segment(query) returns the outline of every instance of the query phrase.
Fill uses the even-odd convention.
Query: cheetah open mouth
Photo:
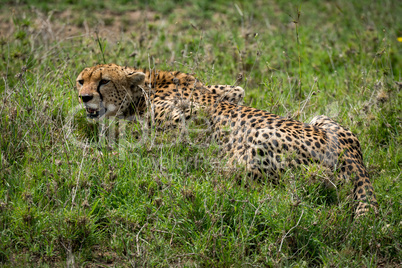
[[[100,109],[102,110],[93,109],[89,107],[86,107],[86,109],[87,117],[91,119],[97,119],[104,115],[106,113],[107,109],[106,108]]]
[[[99,110],[94,109],[87,107],[86,106],[87,117],[92,118],[98,118],[99,116]]]

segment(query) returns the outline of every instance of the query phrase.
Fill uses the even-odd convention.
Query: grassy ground
[[[402,36],[402,7],[398,1],[289,1],[213,1],[205,0],[169,2],[152,0],[145,4],[122,0],[99,5],[92,1],[55,1],[51,4],[34,0],[4,1],[0,7],[0,95],[0,147],[0,266],[179,266],[257,266],[396,267],[401,265],[402,220],[401,216],[402,110],[402,45],[397,38]],[[117,155],[116,149],[94,148],[98,126],[86,122],[83,110],[74,115],[74,131],[69,137],[65,127],[78,101],[74,86],[76,77],[83,68],[102,62],[113,62],[124,65],[191,72],[207,84],[239,84],[246,89],[246,104],[307,122],[317,114],[329,115],[358,135],[361,142],[365,161],[374,185],[380,207],[378,215],[352,222],[351,184],[347,183],[334,190],[326,189],[320,182],[321,174],[312,168],[305,172],[288,171],[277,185],[250,181],[245,176],[240,182],[223,176],[224,162],[216,157],[216,148],[196,143],[177,143],[174,136],[163,138],[164,145],[149,142]],[[136,125],[131,125],[127,137],[135,144]],[[91,146],[84,149],[73,141],[91,139]]]

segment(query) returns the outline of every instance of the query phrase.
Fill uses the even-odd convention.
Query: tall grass
[[[307,2],[293,1],[243,1],[233,2],[200,0],[172,2],[150,1],[146,4],[121,1],[97,5],[90,1],[78,1],[46,3],[32,1],[5,2],[0,9],[0,71],[1,77],[0,132],[0,263],[5,266],[288,266],[398,266],[401,262],[401,119],[401,45],[396,38],[401,36],[401,5],[396,1],[368,3],[364,1]],[[278,183],[252,181],[239,171],[231,176],[225,175],[225,159],[218,159],[216,146],[206,146],[202,139],[178,144],[176,132],[161,134],[140,146],[119,152],[115,147],[97,146],[99,126],[86,121],[84,111],[72,112],[78,103],[74,86],[76,77],[83,68],[106,61],[124,65],[191,72],[208,84],[239,84],[245,88],[247,105],[306,121],[319,114],[329,115],[358,135],[363,149],[364,160],[372,179],[380,207],[378,215],[352,221],[352,185],[347,183],[332,190],[323,186],[320,170],[313,167],[303,172],[289,170]],[[141,125],[131,124],[126,129],[126,138],[134,145],[142,132]],[[74,120],[71,136],[65,131],[71,116]]]

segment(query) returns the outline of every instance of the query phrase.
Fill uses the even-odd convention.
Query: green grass
[[[380,265],[395,267],[401,264],[402,220],[401,216],[402,110],[402,44],[396,40],[402,36],[402,6],[396,1],[367,2],[363,1],[234,1],[149,1],[145,4],[121,0],[98,5],[91,1],[55,1],[47,3],[40,1],[5,1],[0,8],[0,115],[0,179],[0,264],[6,266],[138,266],[275,266],[376,267]],[[319,113],[329,115],[358,135],[380,207],[378,217],[370,216],[352,221],[351,182],[334,189],[326,189],[320,182],[320,171],[313,168],[304,172],[289,170],[276,185],[266,182],[251,181],[239,171],[231,177],[224,176],[225,160],[218,159],[216,146],[203,146],[202,142],[177,143],[177,133],[167,133],[134,148],[121,151],[95,146],[99,126],[87,123],[83,110],[75,115],[73,136],[67,137],[64,127],[73,108],[78,104],[74,80],[82,69],[105,61],[125,65],[191,72],[207,84],[234,84],[239,74],[244,77],[239,83],[246,91],[246,104],[307,122]],[[126,138],[134,145],[141,132],[137,125],[128,125]],[[72,137],[79,141],[90,140],[92,146],[85,149],[77,145]]]

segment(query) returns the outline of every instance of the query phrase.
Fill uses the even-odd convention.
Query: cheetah
[[[241,105],[245,93],[241,87],[221,86],[206,87],[193,76],[176,71],[171,72],[132,68],[111,64],[85,68],[77,78],[78,99],[85,104],[88,117],[93,118],[116,116],[127,118],[131,116],[143,116],[150,107],[156,124],[166,124],[178,127],[182,120],[189,120],[202,110],[207,114],[211,131],[211,139],[218,143],[230,166],[244,165],[251,177],[261,180],[278,178],[289,168],[318,164],[341,181],[352,180],[354,185],[353,194],[355,205],[354,216],[359,217],[372,209],[376,211],[378,206],[372,185],[365,167],[359,141],[352,132],[326,116],[317,116],[309,124],[286,118],[261,110]],[[180,102],[187,105],[176,105]]]

